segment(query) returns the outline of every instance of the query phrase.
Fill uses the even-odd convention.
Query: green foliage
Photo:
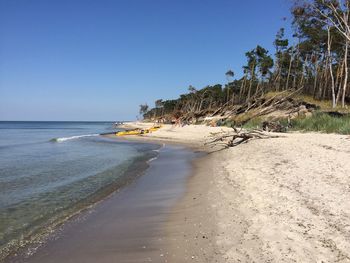
[[[139,112],[141,115],[142,115],[148,112],[149,106],[146,104],[142,104],[138,106],[140,107]]]
[[[342,111],[346,110],[346,103],[350,103],[350,94],[348,73],[350,52],[347,51],[348,42],[337,26],[331,23],[327,16],[339,23],[343,20],[338,18],[350,13],[346,5],[337,6],[336,11],[329,6],[338,2],[333,0],[311,0],[299,1],[295,0],[295,4],[292,10],[293,28],[294,32],[293,41],[285,37],[285,28],[279,29],[273,42],[275,49],[275,55],[273,59],[268,50],[259,45],[245,53],[248,62],[243,66],[244,74],[241,79],[234,79],[235,74],[231,69],[226,72],[227,83],[223,86],[219,84],[198,89],[190,85],[186,94],[182,94],[175,100],[156,100],[154,109],[142,108],[139,113],[143,113],[145,118],[152,119],[167,117],[167,119],[182,116],[193,121],[207,115],[220,114],[224,115],[238,105],[249,103],[256,97],[273,91],[277,92],[289,90],[298,90],[302,96],[310,97],[318,102],[331,105],[332,110],[340,110],[336,106],[341,104]],[[257,126],[258,120],[250,122],[244,125],[253,127]],[[239,120],[235,118],[237,122],[245,123],[245,119]],[[230,125],[229,119],[226,124]],[[300,125],[304,121],[300,120]]]
[[[346,134],[350,134],[350,115],[345,116],[341,117],[335,117],[323,112],[316,112],[310,117],[302,117],[291,120],[289,124],[287,119],[280,119],[279,121],[283,127],[288,127],[288,131],[314,132]],[[254,118],[243,125],[243,128],[248,129],[252,129],[261,128],[263,123],[264,119],[260,118]]]
[[[312,117],[304,118],[298,118],[291,121],[291,130],[302,131],[308,132],[306,131],[314,131],[326,133],[350,134],[350,115],[342,117],[335,117],[328,115],[330,114],[320,112],[316,112]]]
[[[268,51],[259,45],[256,45],[258,46],[254,49],[250,51],[245,54],[247,58],[247,65],[243,67],[250,75],[251,79],[254,79],[260,72],[260,76],[263,78],[269,73],[271,73],[270,70],[273,66],[273,59],[268,55]]]
[[[218,126],[233,127],[235,126],[235,122],[231,119],[224,119],[226,120],[221,120],[217,121],[216,125]]]
[[[155,101],[155,107],[157,108],[161,108],[163,105],[163,100],[161,99],[159,99]]]
[[[281,28],[276,35],[276,38],[274,42],[275,48],[276,46],[277,53],[281,52],[286,49],[289,45],[289,40],[284,38],[285,36],[285,29],[283,28]]]
[[[262,123],[264,121],[260,118],[254,118],[250,120],[243,125],[243,128],[248,129],[258,129],[256,128],[260,129],[262,127]]]
[[[234,76],[234,72],[232,70],[228,70],[225,74],[228,79],[231,78],[235,77]]]

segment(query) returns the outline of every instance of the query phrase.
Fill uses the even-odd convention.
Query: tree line
[[[349,82],[349,52],[350,30],[349,12],[350,0],[307,0],[303,1],[295,1],[291,9],[293,34],[293,44],[285,35],[285,29],[281,28],[277,33],[273,42],[275,49],[273,54],[259,44],[253,49],[245,53],[247,61],[243,68],[243,77],[234,80],[234,73],[231,69],[226,72],[227,84],[223,85],[219,84],[198,89],[192,86],[188,87],[188,93],[180,95],[179,99],[169,100],[156,100],[154,108],[150,109],[147,104],[140,105],[140,113],[146,118],[155,118],[165,116],[171,116],[176,118],[189,114],[194,116],[199,115],[214,114],[219,109],[250,102],[252,99],[271,91],[299,90],[303,94],[308,95],[318,100],[330,100],[333,108],[339,106],[344,108],[350,99],[348,86]]]

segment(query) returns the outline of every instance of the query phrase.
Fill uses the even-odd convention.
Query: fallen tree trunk
[[[237,128],[233,127],[233,128],[232,132],[226,132],[212,133],[211,136],[210,141],[204,144],[213,147],[218,146],[222,146],[225,148],[233,147],[249,141],[249,140],[256,139],[260,139],[277,138],[281,136],[275,135],[271,135],[265,132],[256,129],[248,131],[242,131],[243,129],[238,130]]]

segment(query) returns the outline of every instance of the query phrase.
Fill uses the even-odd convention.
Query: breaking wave
[[[63,142],[65,141],[77,139],[85,137],[91,137],[98,136],[101,134],[89,134],[85,135],[81,135],[68,137],[55,138],[50,141],[59,142]]]

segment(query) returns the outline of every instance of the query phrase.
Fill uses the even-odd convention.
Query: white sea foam
[[[156,152],[160,152],[161,149],[165,147],[165,143],[163,143],[161,147],[158,149],[152,151]]]
[[[53,141],[58,142],[64,142],[64,141],[77,139],[85,137],[90,137],[99,136],[99,134],[88,134],[86,135],[80,135],[76,136],[66,137],[57,138],[53,139]]]
[[[158,157],[154,157],[150,159],[147,161],[148,164],[152,162],[157,159],[158,159]]]

